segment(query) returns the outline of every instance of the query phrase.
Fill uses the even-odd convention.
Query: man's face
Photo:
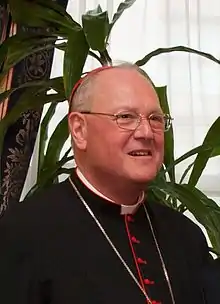
[[[153,132],[147,120],[142,120],[139,126],[134,131],[121,129],[111,117],[99,115],[86,115],[87,127],[87,133],[86,156],[88,170],[92,169],[95,174],[116,182],[125,182],[146,183],[154,179],[158,171],[162,164],[164,152],[164,131]],[[131,69],[122,69],[116,68],[100,72],[94,86],[94,98],[91,112],[100,112],[114,114],[126,111],[132,111],[147,117],[153,113],[162,113],[157,96],[149,81],[136,71]]]

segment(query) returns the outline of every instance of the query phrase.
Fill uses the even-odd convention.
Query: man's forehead
[[[151,82],[147,76],[143,75],[140,71],[135,68],[131,68],[115,67],[115,68],[102,71],[95,76],[97,81],[97,83],[102,83],[102,84],[107,86],[112,84],[117,85],[120,87],[120,85],[125,85],[128,83],[130,87],[134,87],[138,84],[146,88],[150,88],[155,91]]]
[[[132,67],[112,67],[114,68],[106,69],[100,71],[95,75],[93,76],[95,77],[97,81],[103,81],[103,82],[107,81],[107,84],[109,81],[107,80],[111,79],[112,80],[116,79],[116,80],[121,82],[121,81],[132,78],[140,78],[144,79],[148,84],[148,80],[147,77],[143,76],[136,68]]]
[[[94,98],[94,106],[100,108],[104,107],[113,108],[123,107],[138,108],[141,104],[141,100],[145,99],[144,100],[149,103],[153,104],[158,107],[159,103],[158,98],[156,92],[148,78],[144,76],[138,71],[134,69],[115,68],[103,71],[96,76],[96,80],[94,84],[93,90]]]
[[[129,101],[134,103],[131,107],[140,107],[140,102],[137,100],[144,100],[158,105],[158,97],[151,81],[147,74],[145,75],[143,71],[133,64],[128,66],[124,65],[122,66],[105,66],[91,71],[82,77],[76,84],[73,89],[69,100],[70,108],[78,111],[82,110],[105,111],[112,110],[117,106],[121,104],[122,106],[128,106]]]
[[[147,77],[140,73],[137,69],[133,68],[116,67],[114,68],[102,71],[93,76],[94,77],[93,86],[94,91],[95,95],[100,94],[98,95],[103,95],[110,94],[108,95],[132,93],[136,90],[137,92],[142,90],[144,95],[144,93],[153,95],[157,100],[157,95],[155,90],[151,82]]]

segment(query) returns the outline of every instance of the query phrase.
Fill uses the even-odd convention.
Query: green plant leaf
[[[194,164],[194,160],[192,163],[188,165],[186,169],[184,171],[180,179],[179,184],[181,184],[185,181],[184,180],[188,173],[190,171]]]
[[[184,52],[196,54],[211,60],[219,64],[220,64],[220,60],[208,53],[204,52],[198,50],[183,46],[174,46],[176,47],[160,48],[159,48],[153,51],[148,54],[143,58],[142,59],[137,61],[136,64],[136,65],[141,66],[145,65],[150,59],[158,55],[167,53],[176,52]]]
[[[28,56],[37,52],[54,48],[54,44],[57,38],[55,36],[39,34],[33,34],[19,33],[5,40],[0,46],[0,67],[1,65],[0,84],[2,81],[4,76],[8,73],[9,69],[15,65]]]
[[[205,227],[210,239],[214,249],[220,254],[220,207],[216,203],[195,187],[192,187],[188,185],[181,185],[175,184],[175,191],[178,195],[179,198],[184,204],[188,209],[188,210],[192,212],[196,219]]]
[[[149,190],[147,193],[148,198],[150,202],[159,202],[170,207],[170,203],[169,205],[166,199],[166,193],[165,193],[158,187],[154,187],[154,188]]]
[[[96,9],[88,11],[87,13],[82,15],[82,22],[85,35],[88,43],[91,49],[101,52],[105,50],[106,46],[106,38],[108,33],[109,27],[109,20],[107,11],[103,12],[102,11],[100,4]]]
[[[44,158],[44,162],[39,176],[41,176],[41,172],[43,172],[45,169],[54,167],[54,166],[59,160],[61,151],[65,143],[69,136],[67,114],[58,124],[51,137],[50,138],[47,149],[46,154]]]
[[[147,197],[149,194],[149,201],[150,201],[158,203],[158,202],[168,206],[174,208],[167,199],[167,194],[165,190],[164,192],[164,183],[166,186],[166,181],[163,177],[162,179],[157,177],[157,178],[151,182],[147,189]]]
[[[68,156],[69,152],[70,154],[71,147],[65,154],[62,159],[55,164],[51,169],[51,167],[44,170],[41,174],[40,178],[36,184],[32,187],[25,197],[25,199],[38,192],[45,188],[54,183],[54,180],[56,180],[60,173],[59,173],[61,168],[68,162],[74,159],[74,156]]]
[[[89,51],[88,54],[89,55],[94,58],[102,65],[106,64],[105,63],[105,62],[102,61],[102,58],[101,58],[93,52],[91,51]]]
[[[106,48],[104,51],[100,52],[100,60],[102,65],[112,65],[112,60]]]
[[[163,173],[165,172],[163,168],[162,167],[160,174],[158,174],[154,180],[148,185],[148,192],[153,192],[153,193],[157,199],[157,202],[162,203],[176,210],[178,209],[176,197],[175,196],[171,196],[169,192],[167,192],[168,185],[165,174]]]
[[[171,124],[170,130],[167,132],[165,132],[165,146],[164,163],[166,168],[168,168],[170,164],[172,164],[174,161],[174,141],[173,128]],[[162,107],[163,112],[170,115],[169,104],[168,105],[167,94],[167,87],[165,86],[161,87],[157,87],[155,88],[160,101],[161,109]],[[168,172],[171,181],[174,182],[175,182],[175,167],[172,167]]]
[[[183,204],[195,217],[205,228],[209,236],[213,246],[216,251],[220,252],[220,208],[214,201],[210,199],[204,194],[195,187],[189,187],[189,185],[181,184],[183,185],[166,182],[167,183],[153,184],[150,187],[154,190],[158,188],[160,191],[165,192],[167,196],[171,196]]]
[[[26,82],[22,84],[18,87],[5,91],[4,92],[0,94],[0,104],[13,93],[20,90],[27,88],[34,87],[39,87],[39,89],[46,90],[52,89],[56,91],[57,92],[64,92],[63,79],[62,77],[57,77],[52,79],[46,80],[32,81]],[[1,121],[0,123],[1,125]]]
[[[1,154],[4,138],[7,130],[9,126],[16,122],[22,115],[24,113],[29,110],[34,109],[40,109],[44,104],[52,102],[61,102],[66,100],[66,98],[63,91],[55,94],[51,94],[47,95],[45,92],[45,89],[40,88],[39,90],[39,87],[35,88],[33,87],[29,87],[31,88],[26,88],[24,92],[21,95],[15,107],[13,107],[10,111],[0,122],[0,152]]]
[[[68,41],[67,46],[64,57],[64,83],[65,91],[67,99],[70,97],[72,89],[76,82],[80,79],[86,59],[88,55],[89,50],[89,46],[86,40],[83,29],[81,28],[81,29],[76,31],[72,31],[69,37],[68,36]]]
[[[62,43],[57,43],[55,44],[55,48],[59,49],[60,50],[65,52],[67,47],[67,42],[60,42]]]
[[[48,139],[48,132],[49,124],[55,113],[58,103],[51,103],[51,104],[44,117],[40,125],[40,138],[39,143],[38,162],[38,180],[44,161],[44,155],[45,151],[46,143]]]
[[[178,158],[171,164],[166,169],[165,167],[164,172],[160,172],[162,173],[167,172],[173,167],[177,165],[183,161],[187,160],[186,159],[191,157],[196,154],[200,152],[204,152],[213,151],[213,154],[212,152],[211,157],[214,157],[218,155],[219,150],[220,146],[217,145],[216,147],[209,145],[202,145],[198,146],[185,153],[185,154]]]
[[[211,157],[215,157],[220,155],[220,146],[218,147],[213,148],[211,155]]]
[[[91,51],[89,51],[88,54],[89,55],[94,58],[102,65],[106,64],[105,63],[105,62],[102,61],[102,57],[101,59],[98,55]],[[55,45],[55,49],[56,48],[62,51],[66,51],[67,45],[67,44],[65,41],[64,43],[60,43]]]
[[[220,147],[220,138],[219,134],[220,126],[220,116],[212,125],[208,131],[203,142],[203,145],[213,147],[213,148],[206,151],[203,151],[199,152],[195,160],[194,164],[189,180],[188,184],[191,186],[195,186],[197,183],[206,165],[214,150],[214,147]]]
[[[63,8],[63,7],[51,0],[44,1],[38,0],[32,2],[25,0],[9,0],[9,5],[12,16],[14,21],[21,25],[25,25],[31,27],[38,27],[49,28],[58,34],[62,36],[67,37],[68,36],[68,32],[72,30],[80,27],[80,25],[72,19],[72,18]]]
[[[133,5],[136,1],[137,0],[125,0],[124,2],[120,3],[115,14],[114,15],[111,23],[110,24],[108,33],[107,42],[108,40],[109,36],[114,25],[126,9],[127,9]]]
[[[73,171],[73,169],[74,167],[70,168],[61,168],[58,172],[59,176],[61,174],[66,174],[70,175]]]
[[[0,93],[0,97],[1,101],[17,90],[21,90],[23,92],[20,96],[17,102],[16,106],[13,107],[0,122],[0,154],[1,154],[3,146],[5,136],[7,129],[21,117],[23,113],[31,109],[35,109],[39,107],[42,107],[44,103],[51,102],[59,102],[65,100],[64,88],[63,83],[63,77],[58,77],[53,79],[41,81],[34,81],[23,84],[19,88],[14,88],[1,94]],[[54,89],[57,93],[56,94],[46,95],[46,91],[50,89]]]

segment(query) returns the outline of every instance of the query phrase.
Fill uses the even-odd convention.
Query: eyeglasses
[[[143,114],[138,114],[134,112],[123,112],[116,114],[103,113],[99,112],[81,111],[80,113],[84,114],[101,115],[112,117],[116,122],[118,126],[122,129],[129,130],[133,131],[137,129],[141,123],[143,119],[145,119],[149,122],[150,126],[153,131],[164,131],[164,132],[168,131],[171,125],[173,119],[169,114],[155,113],[150,114],[148,117],[141,115]]]

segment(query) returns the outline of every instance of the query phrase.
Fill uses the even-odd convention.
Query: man
[[[211,261],[210,265],[206,265],[205,269],[203,269],[202,276],[202,285],[204,286],[205,296],[207,303],[217,304],[220,303],[220,257],[216,259]]]
[[[160,204],[153,204],[145,198],[144,192],[148,183],[154,179],[163,162],[164,133],[170,124],[170,118],[162,112],[156,93],[149,79],[144,76],[137,67],[128,65],[113,67],[107,67],[93,71],[84,78],[75,86],[70,102],[69,125],[77,168],[73,172],[70,178],[21,204],[13,214],[6,216],[1,229],[1,239],[6,239],[2,245],[0,296],[5,304],[66,304],[109,303],[194,304],[205,303],[204,293],[199,277],[203,269],[208,265],[210,257],[205,239],[199,228],[184,216]]]

